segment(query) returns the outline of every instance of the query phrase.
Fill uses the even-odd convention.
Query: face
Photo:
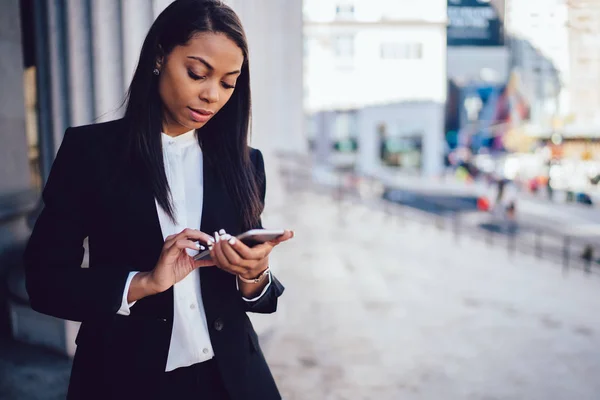
[[[157,60],[157,67],[160,71],[159,80],[159,93],[164,106],[163,125],[163,132],[175,136],[203,126],[223,107],[232,96],[244,59],[242,51],[235,43],[224,35],[219,33],[202,33],[195,36],[184,45],[175,47],[165,60]]]

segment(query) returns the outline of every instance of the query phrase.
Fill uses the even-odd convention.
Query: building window
[[[343,19],[347,20],[350,19],[354,19],[354,15],[355,9],[353,4],[345,3],[341,4],[336,5],[336,19]]]
[[[380,50],[381,58],[384,59],[406,60],[417,59],[421,59],[423,55],[422,43],[402,43],[392,42],[390,43],[382,43]]]
[[[354,57],[354,35],[341,35],[334,38],[334,50],[336,57],[341,58],[350,58]]]
[[[386,124],[382,123],[378,127],[377,131],[378,135],[380,158],[384,165],[400,167],[407,171],[418,172],[422,169],[423,132],[417,129],[409,130],[400,128],[394,133],[390,133]]]

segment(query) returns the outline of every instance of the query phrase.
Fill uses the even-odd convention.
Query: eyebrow
[[[206,66],[210,71],[214,71],[214,67],[201,57],[193,56],[188,56],[187,58],[193,59],[200,62]],[[226,73],[225,75],[232,75],[239,74],[240,72],[240,70],[237,70]]]

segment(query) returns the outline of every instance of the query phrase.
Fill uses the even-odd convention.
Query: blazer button
[[[222,331],[224,324],[221,318],[217,318],[214,323],[214,329],[217,331]]]

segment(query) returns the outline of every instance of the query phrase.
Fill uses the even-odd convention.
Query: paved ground
[[[65,400],[71,362],[66,358],[36,347],[24,345],[5,338],[0,338],[0,399],[5,400]]]
[[[512,260],[504,249],[487,247],[483,242],[465,239],[458,245],[450,234],[441,233],[434,228],[415,224],[400,225],[399,221],[356,207],[346,210],[345,224],[341,225],[338,210],[327,200],[311,195],[296,195],[284,218],[297,234],[295,242],[280,248],[275,269],[288,289],[282,301],[280,321],[266,347],[266,353],[286,400],[307,399],[420,399],[457,399],[480,400],[505,399],[551,400],[600,398],[600,295],[600,280],[597,276],[587,277],[579,270],[563,275],[559,266],[519,254]]]
[[[287,206],[269,210],[265,226],[294,228],[298,237],[281,246],[271,263],[287,288],[278,313],[258,320],[258,324],[271,329],[263,342],[266,354],[285,399],[290,400],[413,400],[504,400],[591,400],[600,398],[600,278],[575,271],[563,276],[559,266],[519,254],[512,260],[503,248],[489,248],[483,242],[464,238],[457,244],[450,234],[438,231],[434,227],[404,222],[355,206],[347,206],[342,213],[325,197],[296,193],[287,195]],[[69,362],[29,347],[0,342],[0,399],[63,399]]]

